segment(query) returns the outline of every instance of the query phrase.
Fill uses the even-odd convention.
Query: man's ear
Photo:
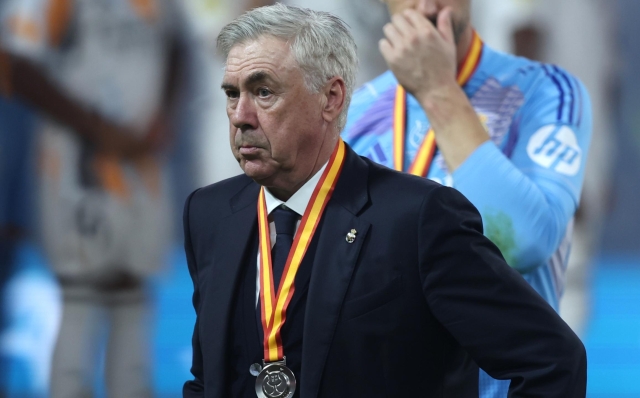
[[[341,77],[337,76],[329,80],[325,86],[323,94],[324,94],[323,118],[329,123],[337,119],[340,115],[343,109],[346,97],[346,88],[344,80]]]

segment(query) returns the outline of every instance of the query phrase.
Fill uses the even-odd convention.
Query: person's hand
[[[421,14],[414,10],[409,10],[393,15],[391,22],[384,26],[384,33],[386,37],[379,42],[379,48],[388,65],[401,85],[410,93],[420,100],[437,93],[441,89],[456,85],[456,47],[451,19],[452,11],[451,7],[446,7],[438,14],[437,27]]]
[[[96,141],[97,145],[97,149],[101,152],[116,156],[122,158],[135,158],[143,155],[151,149],[149,144],[143,139],[137,137],[136,134],[123,127],[109,124],[105,124],[99,127],[99,132]]]
[[[153,149],[153,143],[143,138],[139,138],[140,134],[123,126],[116,125],[103,119],[97,119],[92,130],[92,140],[99,152],[121,158],[129,159],[139,157],[147,153]]]
[[[146,131],[142,134],[125,126],[115,124],[96,115],[92,124],[91,139],[99,152],[121,158],[132,160],[160,152],[167,147],[170,141],[170,124],[166,117],[162,113],[158,113],[149,123]]]

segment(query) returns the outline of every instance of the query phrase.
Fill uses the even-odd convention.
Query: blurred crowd
[[[13,292],[6,287],[18,271],[20,248],[27,243],[42,256],[56,283],[55,289],[37,299],[59,303],[48,311],[50,336],[39,349],[52,366],[45,368],[39,393],[59,397],[91,396],[95,375],[101,374],[110,397],[148,397],[156,395],[151,378],[152,304],[148,289],[148,280],[171,267],[169,253],[181,244],[180,219],[182,204],[191,190],[241,172],[229,151],[224,96],[219,87],[224,67],[215,54],[215,37],[223,25],[245,10],[273,2],[269,0],[0,0],[0,398],[9,384],[11,349],[2,337],[9,326]],[[473,0],[474,24],[483,39],[497,49],[562,66],[580,78],[591,94],[594,116],[593,136],[581,206],[577,216],[565,297],[560,312],[580,335],[589,315],[589,270],[600,243],[600,232],[611,205],[615,123],[612,107],[619,67],[613,20],[617,10],[606,0]],[[379,0],[287,0],[288,4],[334,12],[350,24],[358,46],[360,63],[359,84],[387,70],[377,45],[389,15]]]

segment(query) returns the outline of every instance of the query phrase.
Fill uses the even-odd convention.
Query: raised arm
[[[538,87],[528,97],[529,104],[522,107],[511,134],[517,135],[518,139],[514,148],[506,154],[491,141],[486,142],[473,152],[453,174],[453,186],[465,195],[478,209],[482,216],[486,234],[501,250],[508,263],[520,272],[526,272],[545,263],[559,247],[578,206],[591,134],[590,105],[588,95],[581,83],[558,68],[540,66],[549,69],[550,77],[539,70]],[[564,91],[559,90],[554,80],[562,79]]]
[[[40,66],[25,57],[0,50],[3,58],[2,75],[5,96],[14,96],[23,100],[35,109],[62,124],[69,127],[76,134],[82,138],[94,143],[101,151],[125,157],[135,157],[150,151],[154,144],[149,139],[137,139],[135,134],[129,131],[123,126],[119,126],[107,120],[70,97],[53,82],[49,79]]]
[[[82,139],[91,142],[100,151],[123,157],[135,157],[157,150],[158,134],[142,134],[132,131],[132,127],[119,124],[99,114],[94,108],[74,97],[56,81],[50,77],[48,66],[51,59],[59,52],[64,51],[64,43],[69,41],[74,33],[70,28],[73,24],[75,15],[73,2],[37,0],[26,2],[19,0],[7,0],[0,4],[1,17],[0,50],[2,57],[0,64],[0,73],[3,95],[18,97],[43,114],[63,125]]]

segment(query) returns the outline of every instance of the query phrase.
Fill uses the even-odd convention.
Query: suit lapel
[[[345,296],[361,249],[369,230],[370,224],[366,221],[358,218],[358,213],[368,202],[368,166],[347,146],[347,158],[334,193],[324,212],[309,288],[305,318],[302,356],[301,397],[314,398],[318,395],[323,371]],[[356,229],[356,239],[351,243],[347,243],[347,235],[352,229]]]
[[[225,396],[226,381],[223,376],[229,366],[225,361],[225,354],[228,343],[231,317],[230,312],[233,307],[233,298],[241,294],[239,279],[243,265],[250,260],[245,257],[251,252],[252,239],[257,239],[257,211],[256,206],[259,189],[259,185],[251,182],[230,200],[232,215],[221,221],[216,238],[221,240],[215,246],[216,256],[212,264],[213,268],[209,274],[212,287],[210,291],[215,292],[212,297],[212,319],[220,320],[222,336],[211,340],[213,352],[217,354],[214,359],[213,369],[220,369],[224,371],[212,373],[217,380],[210,384],[215,387],[212,396]]]

